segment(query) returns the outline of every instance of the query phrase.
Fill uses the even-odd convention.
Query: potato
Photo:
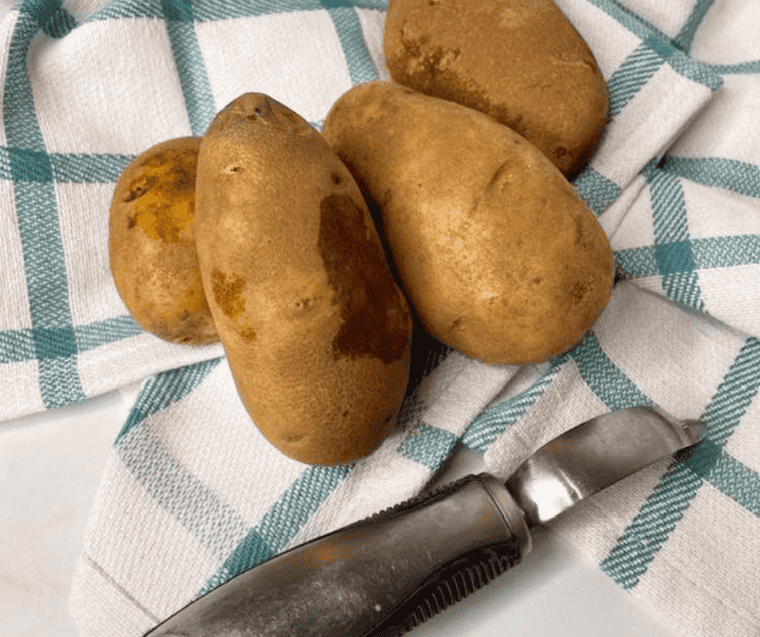
[[[373,82],[353,87],[334,104],[324,123],[323,133],[370,198],[379,206],[384,233],[409,302],[428,331],[440,341],[484,362],[514,364],[544,362],[571,347],[581,339],[609,301],[613,278],[613,257],[608,240],[596,219],[557,168],[524,137],[477,111],[446,100],[426,96],[392,82]]]
[[[109,232],[109,253],[110,267],[117,290],[131,315],[142,328],[167,341],[192,345],[206,345],[219,340],[204,293],[197,260],[194,237],[195,180],[200,137],[181,137],[155,145],[141,154],[127,166],[116,183],[110,209]]]
[[[479,2],[464,0],[389,0],[384,32],[384,53],[391,77],[396,81],[425,94],[451,100],[481,111],[515,130],[534,144],[569,178],[581,169],[595,149],[606,124],[608,106],[606,85],[590,49],[566,17],[551,0],[486,0]]]
[[[289,457],[308,464],[346,464],[373,452],[393,427],[407,388],[410,361],[411,321],[408,305],[392,276],[376,230],[358,186],[320,134],[292,110],[263,94],[249,93],[239,97],[217,114],[201,143],[198,172],[196,242],[205,291],[241,398],[253,421],[272,444]]]

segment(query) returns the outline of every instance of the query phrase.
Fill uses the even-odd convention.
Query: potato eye
[[[134,200],[140,197],[146,193],[148,189],[143,186],[137,186],[129,191],[126,197],[124,198],[124,202],[129,202]]]
[[[139,178],[130,185],[126,194],[123,200],[126,203],[130,202],[141,197],[147,193],[156,181],[155,179],[143,176]]]

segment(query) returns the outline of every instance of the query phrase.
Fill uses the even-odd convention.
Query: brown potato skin
[[[297,114],[264,94],[245,93],[219,112],[203,138],[198,167],[196,240],[204,285],[239,394],[254,423],[274,446],[291,458],[307,464],[331,465],[351,463],[373,451],[393,428],[406,391],[410,366],[411,318],[406,301],[392,277],[378,235],[357,184],[321,135]]]
[[[456,102],[481,111],[517,131],[543,152],[570,179],[586,164],[597,146],[607,121],[608,103],[606,85],[591,50],[566,17],[551,0],[389,0],[384,32],[384,55],[392,79],[422,93]]]
[[[511,364],[538,363],[552,358],[578,343],[609,301],[613,279],[613,255],[607,238],[592,212],[583,203],[560,172],[542,153],[517,133],[477,111],[446,100],[426,96],[392,82],[373,82],[353,87],[334,104],[325,121],[322,133],[380,209],[384,233],[406,294],[424,327],[440,341],[483,362]]]
[[[143,329],[169,342],[192,345],[208,345],[219,340],[204,293],[195,249],[194,230],[195,202],[195,181],[200,137],[182,137],[161,142],[142,153],[127,166],[116,183],[110,209],[109,228],[109,262],[115,285],[130,314]]]

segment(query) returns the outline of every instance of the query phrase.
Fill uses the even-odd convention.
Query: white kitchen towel
[[[624,589],[643,601],[674,632],[689,635],[757,635],[760,630],[760,412],[757,392],[760,385],[760,228],[760,40],[756,35],[760,6],[755,0],[559,0],[558,4],[591,46],[610,88],[610,121],[597,153],[573,185],[597,214],[617,253],[618,275],[612,302],[586,339],[573,351],[543,366],[487,366],[415,335],[413,382],[396,431],[371,457],[347,467],[310,467],[286,459],[266,444],[240,405],[221,347],[192,348],[169,345],[138,329],[119,300],[107,267],[107,217],[113,186],[122,168],[138,153],[167,138],[202,133],[216,111],[245,91],[266,92],[319,127],[332,103],[353,84],[387,77],[381,47],[385,3],[381,0],[253,0],[235,3],[116,0],[20,1],[0,27],[0,79],[4,90],[0,164],[0,418],[63,406],[144,378],[143,388],[115,444],[96,497],[71,590],[71,610],[83,635],[139,636],[163,617],[242,570],[311,537],[393,504],[422,490],[460,441],[483,453],[490,471],[504,476],[540,443],[592,415],[636,404],[658,404],[679,416],[702,417],[709,435],[691,457],[654,467],[565,516],[555,527]]]

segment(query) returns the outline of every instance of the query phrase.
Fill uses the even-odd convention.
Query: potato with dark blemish
[[[526,139],[482,113],[447,100],[430,97],[393,82],[372,82],[353,87],[334,104],[324,123],[323,134],[380,211],[383,231],[406,295],[427,331],[444,343],[484,362],[514,364],[543,362],[567,350],[581,339],[608,303],[613,281],[613,254],[602,227],[558,169]]]
[[[169,342],[193,345],[206,345],[219,340],[203,289],[196,253],[194,234],[195,200],[195,181],[200,138],[184,137],[165,141],[143,152],[126,167],[116,184],[110,210],[109,229],[109,253],[110,267],[116,287],[128,311],[143,329]]]
[[[202,140],[198,166],[196,240],[204,287],[240,396],[251,417],[267,439],[287,456],[308,464],[346,464],[372,453],[392,429],[406,391],[410,361],[411,318],[406,300],[395,283],[367,206],[353,178],[319,133],[293,111],[263,94],[244,94],[218,113]]]
[[[484,112],[524,136],[543,152],[570,179],[585,165],[597,146],[607,121],[608,101],[606,85],[592,52],[574,27],[552,0],[389,0],[384,31],[384,52],[389,72],[394,80],[422,93],[456,102]]]

